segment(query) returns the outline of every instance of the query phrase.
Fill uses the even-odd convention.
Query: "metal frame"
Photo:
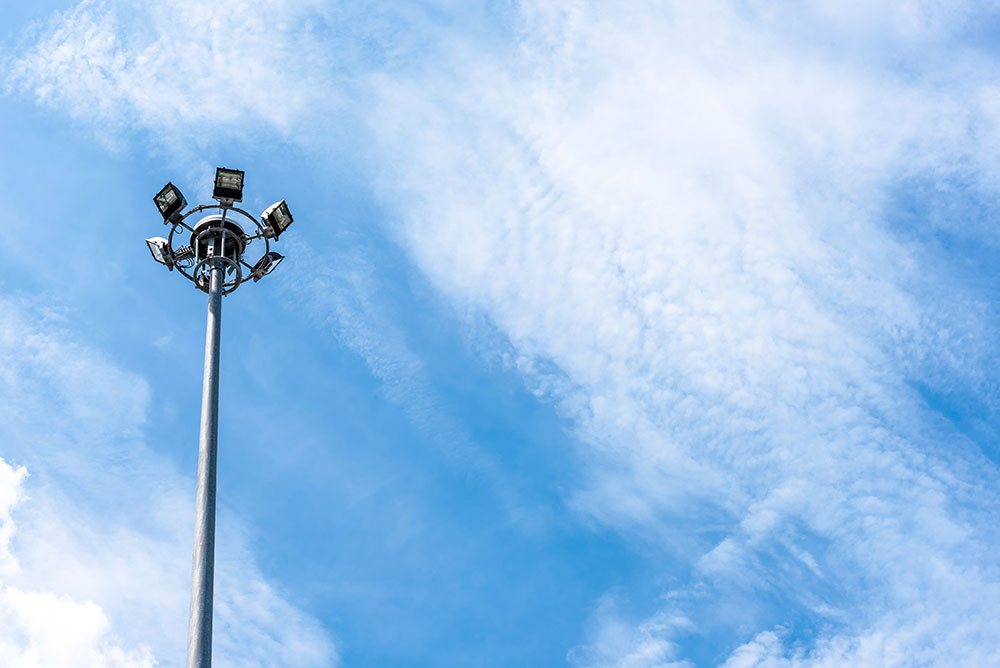
[[[241,208],[219,203],[195,206],[175,222],[165,221],[171,227],[168,237],[167,253],[170,267],[176,267],[181,274],[194,283],[196,288],[206,293],[210,291],[208,271],[200,271],[208,267],[210,262],[220,260],[231,267],[235,274],[235,279],[223,280],[222,295],[229,294],[237,289],[242,283],[252,279],[253,265],[270,251],[270,243],[264,225],[257,219]],[[197,256],[188,260],[175,261],[176,249],[174,245],[174,236],[181,228],[193,236],[198,223],[193,228],[184,221],[194,214],[215,209],[221,212],[220,225],[199,230],[197,237],[193,238],[192,242],[201,241],[214,233],[221,233],[224,245],[227,237],[235,236],[232,231],[224,227],[229,211],[240,214],[251,222],[257,231],[251,235],[244,234],[242,238],[234,241],[242,243],[244,250],[250,246],[253,241],[260,239],[264,241],[263,253],[252,263],[248,264],[241,253],[237,262],[221,256],[199,258],[198,254],[199,243],[190,243]],[[240,265],[248,270],[245,276]]]

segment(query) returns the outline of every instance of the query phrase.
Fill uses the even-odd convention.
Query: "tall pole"
[[[221,167],[217,169],[212,197],[218,205],[198,205],[184,213],[187,202],[177,187],[169,182],[152,198],[166,225],[170,226],[168,238],[152,237],[145,240],[154,260],[195,283],[196,288],[209,294],[205,352],[197,482],[192,584],[187,655],[187,668],[211,668],[216,524],[216,502],[221,316],[222,298],[250,279],[255,283],[272,272],[284,256],[271,250],[271,245],[294,222],[285,200],[274,203],[262,213],[259,220],[233,203],[242,201],[244,171]],[[243,259],[247,245],[256,240],[262,240],[263,252],[252,266]],[[191,215],[207,209],[217,209],[221,213],[204,217],[193,226],[185,222]],[[246,218],[256,229],[252,235],[246,234],[238,221]],[[188,232],[191,236],[189,245],[181,245]],[[236,221],[227,219],[232,214]]]
[[[193,573],[188,645],[188,668],[210,668],[212,655],[212,621],[213,611],[217,460],[221,316],[222,294],[224,278],[222,264],[217,261],[211,264],[204,370],[196,502],[196,511],[193,562]]]

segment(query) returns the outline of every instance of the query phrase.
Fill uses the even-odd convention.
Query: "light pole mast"
[[[276,240],[293,220],[284,200],[269,206],[261,215],[259,221],[233,203],[242,201],[244,171],[218,168],[213,195],[219,204],[197,206],[184,213],[186,201],[178,188],[170,182],[153,198],[166,224],[171,226],[168,238],[156,237],[145,240],[154,259],[191,280],[197,288],[209,294],[199,445],[191,600],[188,641],[188,668],[210,668],[212,660],[212,628],[213,618],[219,387],[222,297],[234,291],[244,282],[252,278],[255,282],[272,271],[284,257],[270,250],[270,239]],[[243,259],[247,248],[256,240],[263,240],[263,253],[252,266]],[[238,223],[227,218],[231,212],[241,215],[255,225],[255,233],[249,236]],[[184,221],[193,214],[213,208],[220,213],[204,217],[192,227]],[[176,245],[175,237],[183,237],[188,232],[190,236],[190,245]]]
[[[212,621],[213,613],[216,494],[218,444],[218,417],[223,268],[217,262],[210,268],[208,310],[206,336],[197,482],[192,586],[189,621],[188,667],[208,668],[211,664]]]

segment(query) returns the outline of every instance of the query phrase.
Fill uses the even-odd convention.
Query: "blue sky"
[[[297,221],[277,245],[287,259],[273,274],[224,300],[215,653],[217,666],[549,666],[627,668],[1000,665],[998,354],[1000,80],[996,73],[998,9],[989,3],[818,2],[796,8],[768,2],[447,2],[383,3],[166,1],[153,4],[85,1],[10,5],[0,35],[0,202],[0,518],[0,664],[15,666],[183,666],[205,317],[205,295],[150,260],[142,239],[163,232],[150,198],[169,179],[193,202],[206,200],[216,165],[245,169],[248,211],[286,198]]]

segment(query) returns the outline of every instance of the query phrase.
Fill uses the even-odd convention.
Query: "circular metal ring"
[[[195,229],[183,222],[188,218],[198,212],[215,210],[224,215],[230,211],[241,215],[252,223],[258,232],[252,235],[244,235],[239,244],[244,252],[251,242],[257,239],[263,239],[264,246],[261,258],[265,257],[271,250],[267,231],[260,221],[241,208],[216,204],[195,206],[173,223],[168,236],[168,251],[172,261],[175,256],[174,236],[181,231],[193,233]],[[249,268],[255,263],[244,263],[242,253],[235,260],[216,256],[203,259],[191,267],[185,267],[174,260],[171,266],[201,290],[208,293],[208,285],[204,286],[198,281],[197,272],[208,262],[215,259],[221,260],[226,264],[235,268],[236,272],[235,279],[223,282],[223,294],[228,294],[234,291],[244,282],[250,279],[250,275],[244,277],[241,264]],[[213,226],[204,230],[198,230],[200,238],[207,233],[220,232],[225,235],[236,235],[233,231],[221,226]],[[223,226],[227,222],[236,222],[223,220]]]
[[[222,294],[225,295],[235,291],[244,280],[242,276],[242,270],[238,262],[226,257],[220,256],[212,256],[202,260],[195,265],[192,270],[192,274],[196,276],[201,268],[206,265],[216,262],[230,265],[235,269],[236,275],[235,279],[226,282],[224,273],[223,275]],[[198,288],[207,293],[209,292],[209,287],[195,279],[195,283]],[[226,289],[227,285],[232,287]]]

